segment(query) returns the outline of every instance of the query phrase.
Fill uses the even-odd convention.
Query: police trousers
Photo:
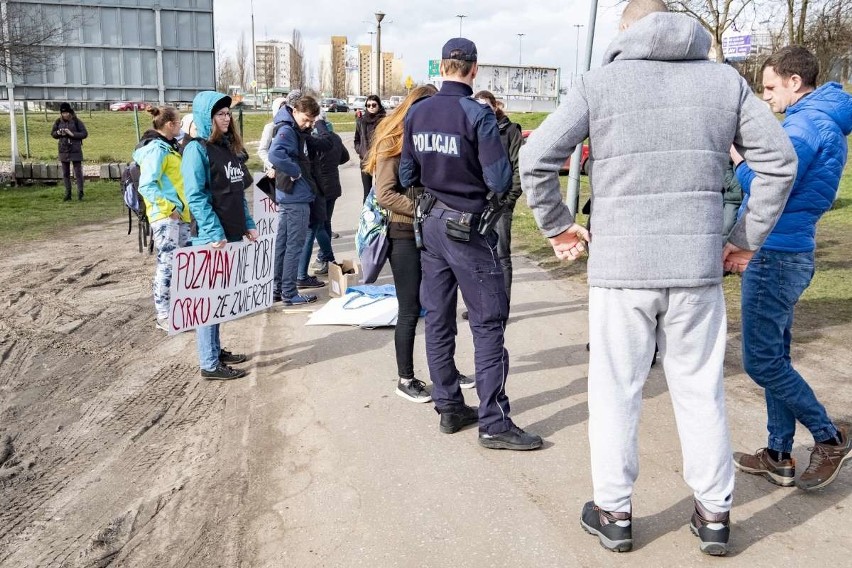
[[[459,212],[435,207],[423,221],[422,229],[424,248],[421,252],[422,281],[420,291],[421,305],[426,310],[425,333],[428,368],[433,385],[432,396],[437,412],[449,412],[465,403],[458,382],[454,358],[457,329],[457,291],[460,290],[469,313],[469,323],[473,337],[477,395],[479,399],[479,430],[491,434],[503,433],[511,426],[509,401],[505,393],[505,385],[510,359],[504,345],[504,333],[508,312],[508,304],[503,275],[497,252],[497,237],[493,232],[485,238],[472,229],[470,242],[456,242],[446,236],[447,219],[459,219]]]

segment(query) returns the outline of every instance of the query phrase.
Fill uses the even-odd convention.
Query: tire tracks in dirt
[[[231,431],[241,420],[226,407],[241,386],[200,381],[197,371],[194,338],[191,333],[169,338],[154,328],[150,289],[155,257],[137,254],[133,237],[119,238],[121,221],[101,227],[85,228],[58,242],[27,243],[25,251],[4,255],[0,262],[0,305],[5,313],[0,325],[0,566],[204,566],[240,564],[240,503],[247,488],[244,461]],[[237,322],[229,327],[236,332],[252,329]]]

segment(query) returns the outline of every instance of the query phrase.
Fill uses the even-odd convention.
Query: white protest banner
[[[176,250],[173,262],[170,293],[169,334],[175,334],[202,326],[226,322],[271,307],[274,270],[274,245],[277,226],[277,205],[260,190],[254,189],[253,194],[253,215],[259,235],[258,240],[229,243],[221,249],[215,249],[209,245],[186,247]]]

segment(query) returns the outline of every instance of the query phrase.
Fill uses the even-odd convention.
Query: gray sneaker
[[[167,316],[165,317],[156,317],[156,327],[161,330],[167,332],[169,331],[168,318]]]
[[[397,385],[396,394],[410,401],[418,403],[426,403],[431,401],[432,399],[431,395],[426,391],[425,383],[415,378],[407,380],[400,378]]]
[[[314,275],[328,275],[328,262],[317,259],[312,266]]]
[[[469,377],[459,372],[458,375],[458,379],[460,388],[466,389],[470,389],[475,387],[475,377]]]

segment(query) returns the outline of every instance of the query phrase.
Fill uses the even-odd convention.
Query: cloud
[[[404,60],[404,73],[419,81],[426,78],[429,60],[440,58],[440,48],[446,40],[459,34],[459,14],[467,15],[462,22],[462,34],[477,43],[480,62],[495,64],[517,64],[520,51],[523,64],[562,68],[562,76],[567,79],[574,71],[577,52],[577,29],[573,24],[579,24],[579,66],[583,65],[590,4],[587,0],[535,0],[527,3],[514,0],[492,0],[488,2],[463,0],[453,3],[453,8],[439,8],[435,0],[412,0],[371,8],[348,2],[321,0],[295,5],[277,0],[254,0],[255,40],[273,39],[290,40],[294,28],[301,32],[309,65],[318,68],[319,46],[330,43],[331,35],[345,35],[351,44],[369,44],[371,37],[367,32],[375,30],[375,12],[381,10],[387,13],[382,26],[382,51],[392,51]],[[243,0],[214,0],[214,13],[217,41],[225,54],[233,54],[241,32],[245,32],[247,42],[251,42],[251,18],[250,3]],[[617,31],[617,23],[622,9],[617,0],[604,0],[598,8],[592,66],[598,66],[603,53]],[[525,34],[519,42],[518,33]]]

